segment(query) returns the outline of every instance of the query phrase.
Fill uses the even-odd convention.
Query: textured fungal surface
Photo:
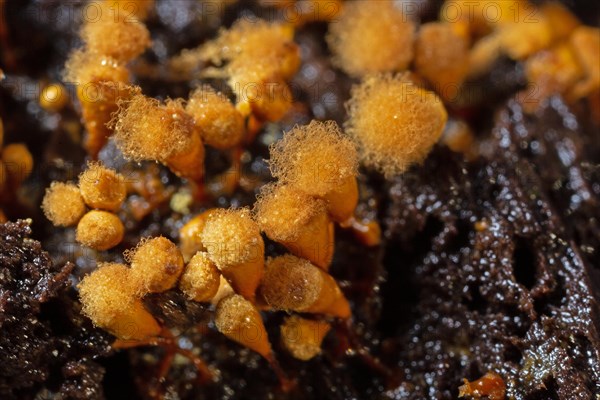
[[[362,160],[364,164],[375,168],[389,177],[404,172],[410,165],[422,162],[441,135],[447,120],[447,113],[441,99],[434,93],[420,88],[406,75],[374,75],[368,77],[360,84],[353,87],[351,100],[347,103],[349,118],[346,125],[347,132],[354,137],[358,144]]]
[[[305,126],[298,126],[285,134],[282,140],[271,147],[269,163],[273,176],[283,182],[312,195],[323,196],[348,179],[356,176],[358,167],[358,157],[355,145],[340,129],[334,121],[322,122],[314,121]]]
[[[406,69],[413,58],[413,45],[415,25],[410,16],[403,13],[400,7],[393,3],[387,1],[378,3],[366,1],[344,3],[341,13],[332,21],[327,39],[334,55],[334,63],[351,76],[362,76],[372,73],[394,72]]]
[[[174,101],[162,106],[157,100],[139,94],[120,104],[123,112],[119,114],[115,122],[115,141],[125,156],[134,160],[166,160],[173,155],[182,152],[190,144],[193,128],[193,121],[191,117],[183,113],[183,107]]]
[[[302,231],[302,227],[306,225],[315,217],[325,212],[325,205],[323,201],[309,196],[298,190],[291,187],[276,185],[270,185],[262,188],[260,196],[255,206],[254,212],[260,229],[266,233],[271,239],[285,241],[295,241]]]

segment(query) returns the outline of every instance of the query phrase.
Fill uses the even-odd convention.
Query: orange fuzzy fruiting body
[[[321,345],[323,340],[331,328],[330,324],[325,321],[312,320],[293,315],[285,319],[280,329],[282,343],[285,349],[294,357],[300,360],[307,361],[321,353]]]
[[[359,85],[353,87],[351,99],[347,104],[349,116],[346,127],[347,132],[354,137],[358,144],[360,155],[365,165],[375,168],[389,177],[402,173],[411,165],[422,162],[441,135],[447,120],[447,114],[441,99],[433,93],[418,87],[403,75],[375,75],[367,78]]]
[[[325,122],[314,121],[307,125],[296,127],[284,135],[283,139],[270,146],[270,168],[273,176],[277,178],[282,182],[301,190],[305,193],[334,201],[329,202],[329,212],[339,220],[344,221],[351,216],[358,201],[358,192],[355,178],[358,172],[358,157],[355,145],[349,137],[345,136],[335,122],[331,121]]]
[[[206,302],[211,300],[218,292],[220,285],[220,274],[214,263],[209,259],[207,254],[199,251],[187,264],[179,282],[179,288],[191,299],[198,302]]]
[[[200,53],[200,58],[211,61],[218,66],[222,65],[221,76],[228,77],[228,84],[236,94],[239,109],[245,116],[248,108],[259,118],[263,120],[275,121],[281,118],[291,107],[292,98],[290,89],[285,81],[293,77],[300,65],[300,57],[299,48],[293,41],[294,32],[292,26],[281,23],[271,23],[261,20],[252,21],[244,19],[237,22],[228,30],[222,30],[218,38],[204,46]]]
[[[334,233],[333,224],[329,219],[324,201],[310,196],[293,187],[282,185],[269,185],[264,187],[255,205],[254,211],[256,220],[261,230],[265,232],[269,238],[286,246],[290,252],[300,257],[306,258],[323,269],[328,269],[332,259],[334,248]]]
[[[53,182],[50,187],[46,189],[46,192],[42,202],[42,208],[46,217],[56,226],[72,226],[78,223],[86,212],[86,207],[79,190],[76,185],[57,182]]]
[[[369,1],[345,2],[341,12],[329,26],[328,43],[333,53],[333,62],[340,68],[352,76],[359,77],[367,74],[381,72],[393,72],[405,70],[413,59],[413,45],[415,26],[408,16],[403,14],[391,1],[373,2]]]
[[[190,145],[194,125],[191,117],[186,118],[183,108],[170,110],[156,99],[150,98],[142,94],[137,94],[127,101],[121,103],[120,109],[115,121],[115,141],[125,156],[133,161],[152,160],[165,161],[175,154],[183,153]],[[177,108],[180,104],[174,103],[172,108]]]
[[[158,237],[154,238],[141,240],[136,248],[126,253],[125,255],[131,266],[131,278],[139,294],[164,292],[175,286],[184,268],[184,262],[182,254],[175,244],[165,237]]]
[[[259,74],[264,77],[280,76],[284,79],[289,79],[295,74],[300,64],[299,48],[293,41],[294,31],[292,27],[287,24],[260,20],[239,19],[230,29],[221,31],[218,38],[206,45],[203,50],[203,56],[218,65],[228,63],[225,67],[228,75],[243,77],[246,73]]]
[[[92,210],[87,213],[82,217],[77,226],[76,239],[79,243],[96,250],[103,251],[114,247],[122,241],[124,234],[124,226],[120,219],[114,214],[106,211]]]
[[[216,309],[215,320],[215,324],[218,330],[230,339],[239,343],[255,351],[264,357],[270,359],[272,350],[265,327],[260,314],[253,304],[240,295],[231,295],[220,300]]]
[[[254,299],[256,289],[263,275],[264,265],[264,244],[258,225],[252,218],[249,209],[234,209],[226,210],[220,209],[212,212],[208,217],[201,235],[202,242],[205,247],[209,257],[215,264],[237,293],[251,300]]]
[[[121,63],[130,61],[145,51],[150,45],[150,34],[146,27],[136,18],[123,12],[118,8],[112,8],[101,3],[97,8],[98,18],[91,20],[84,24],[81,30],[81,36],[87,48],[90,52],[105,56],[111,57]]]
[[[89,163],[87,168],[79,177],[79,188],[85,202],[89,207],[109,211],[117,211],[120,207],[124,200],[126,195],[126,185],[123,176],[115,171],[105,167],[98,163]]]
[[[436,92],[446,99],[452,99],[466,76],[469,65],[469,43],[466,37],[457,33],[450,23],[432,22],[421,26],[417,38],[415,48],[415,69],[418,74],[426,79],[433,85]]]
[[[241,114],[229,100],[223,94],[216,92],[209,86],[206,85],[199,88],[192,93],[186,105],[186,110],[194,119],[197,128],[204,143],[213,147],[220,149],[227,149],[240,144],[244,137],[245,131],[244,120]]]
[[[179,241],[181,250],[185,260],[189,260],[195,254],[200,251],[204,251],[205,248],[202,242],[201,235],[208,217],[214,209],[209,209],[189,220],[179,231]]]
[[[4,164],[6,175],[6,180],[10,187],[14,190],[19,187],[22,182],[30,175],[33,169],[34,160],[26,145],[21,143],[13,143],[5,146],[1,152],[1,158]]]
[[[342,318],[349,318],[351,313],[349,304],[333,277],[321,269],[315,266],[308,261],[291,255],[285,255],[270,259],[266,262],[265,274],[260,287],[261,300],[271,309],[322,314]]]
[[[106,143],[113,130],[106,125],[111,121],[112,113],[118,111],[117,100],[126,99],[139,92],[139,88],[126,85],[129,81],[129,74],[124,65],[109,57],[93,54],[88,51],[75,51],[69,58],[66,65],[65,79],[75,84],[77,96],[81,105],[83,121],[88,134],[85,140],[84,146],[89,155],[96,159],[99,152]]]
[[[84,278],[78,286],[83,313],[89,317],[95,325],[107,330],[120,339],[127,340],[141,340],[158,335],[161,329],[154,317],[145,309],[141,301],[134,293],[134,289],[128,279],[130,271],[124,264],[101,264],[94,272]]]
[[[126,67],[110,56],[100,55],[84,50],[77,50],[70,54],[66,62],[64,76],[65,80],[76,85],[78,90],[78,97],[82,100],[80,89],[84,89],[83,94],[85,94],[85,86],[98,82],[118,82],[125,83],[129,82],[129,73]],[[92,96],[82,96],[84,100],[96,101]]]
[[[570,42],[579,63],[585,73],[585,78],[573,87],[571,95],[575,99],[587,96],[593,92],[600,90],[600,29],[585,26],[581,26],[574,30],[570,38]]]
[[[158,100],[138,94],[127,101],[120,103],[120,111],[113,121],[115,131],[114,140],[126,158],[137,161],[146,160],[152,160],[159,161],[171,168],[174,173],[186,178],[197,179],[203,175],[203,164],[204,152],[203,145],[195,128],[193,118],[185,112],[181,101],[170,100],[165,104],[161,104]]]

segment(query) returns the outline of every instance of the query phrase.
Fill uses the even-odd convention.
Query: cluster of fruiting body
[[[172,360],[174,355],[179,354],[190,359],[199,371],[201,381],[209,379],[213,376],[202,360],[188,350],[178,346],[174,337],[168,330],[163,328],[159,322],[144,306],[143,299],[147,294],[167,291],[176,285],[184,269],[184,262],[181,253],[175,244],[163,237],[141,240],[136,248],[123,254],[130,265],[115,263],[103,263],[92,273],[85,277],[78,286],[83,311],[95,324],[116,336],[118,340],[112,345],[116,348],[126,348],[144,345],[162,345],[167,353],[165,358]]]
[[[30,175],[33,169],[33,158],[26,145],[22,143],[14,143],[4,146],[4,128],[2,120],[0,118],[0,202],[9,201],[23,181]]]
[[[176,245],[164,237],[141,239],[137,247],[123,254],[130,265],[114,263],[103,263],[92,273],[86,276],[78,286],[83,312],[98,326],[110,332],[119,339],[114,345],[117,348],[125,348],[139,345],[164,345],[172,354],[179,353],[191,359],[204,379],[210,378],[210,372],[203,362],[190,352],[177,346],[172,336],[144,306],[143,299],[147,294],[164,292],[175,287],[184,270],[184,261],[181,253]]]
[[[175,244],[163,237],[142,240],[136,248],[124,254],[130,266],[119,264],[103,264],[80,283],[79,288],[84,313],[90,317],[95,324],[111,332],[120,340],[132,340],[142,344],[153,343],[152,339],[165,335],[160,324],[143,306],[142,299],[147,293],[160,293],[178,286],[191,300],[201,302],[212,302],[216,305],[215,324],[220,332],[264,356],[279,371],[259,312],[254,303],[256,289],[263,275],[264,263],[264,245],[258,227],[251,217],[249,210],[216,210],[209,215],[202,231],[202,237],[207,252],[198,252],[185,264],[183,255]],[[258,335],[247,336],[248,329],[258,331]]]
[[[447,16],[449,7],[466,10],[470,7],[475,7],[468,14],[474,17],[452,19],[446,22],[457,32],[463,32],[474,43],[468,54],[468,75],[476,76],[489,71],[494,61],[502,55],[524,62],[526,75],[531,88],[522,97],[526,111],[534,111],[540,103],[558,92],[572,101],[597,93],[600,88],[600,29],[583,26],[573,14],[557,2],[546,2],[538,7],[526,1],[515,1],[490,2],[485,1],[469,4],[452,1],[447,1],[441,12],[442,17]],[[493,14],[485,11],[489,8],[496,10]]]
[[[42,204],[43,211],[48,219],[56,226],[67,227],[77,225],[76,240],[80,243],[93,249],[103,251],[114,247],[122,241],[125,229],[119,217],[115,214],[120,208],[126,196],[126,187],[124,177],[98,163],[90,163],[87,168],[79,177],[78,185],[70,183],[53,182],[46,191]]]
[[[181,244],[187,256],[194,252],[180,280],[179,287],[191,300],[211,302],[216,305],[215,323],[218,330],[230,338],[259,353],[269,360],[278,372],[277,366],[258,309],[294,311],[343,318],[350,318],[349,305],[333,277],[307,260],[290,255],[269,259],[265,263],[264,246],[259,223],[255,222],[249,210],[245,209],[231,210],[211,209],[195,217],[181,229]],[[320,352],[320,344],[329,326],[325,320],[293,319],[299,322],[298,329],[302,326],[316,324],[322,334],[317,340],[314,335],[302,335],[295,339],[291,336],[282,340],[292,340],[286,346],[306,349],[300,357],[309,358]],[[287,322],[287,330],[293,322]],[[292,350],[293,355],[301,350]]]
[[[219,149],[227,149],[240,145],[245,133],[243,117],[228,99],[208,86],[202,86],[191,93],[189,100],[180,99],[168,100],[163,103],[142,94],[138,87],[129,90],[137,94],[119,102],[119,110],[115,115],[110,125],[114,128],[114,140],[126,158],[137,161],[146,160],[158,161],[169,167],[176,175],[198,182],[204,177],[204,143]]]
[[[414,71],[422,78],[426,79],[438,92],[447,98],[453,98],[468,72],[468,63],[469,39],[464,31],[444,22],[433,22],[422,25],[417,29],[417,24],[392,1],[379,2],[359,1],[344,4],[341,14],[330,24],[327,39],[334,56],[333,61],[340,68],[350,75],[360,77],[380,73],[390,73],[406,71],[414,61]]]
[[[219,149],[235,149],[251,139],[263,122],[279,120],[291,106],[291,93],[286,82],[296,71],[300,63],[298,47],[293,42],[293,30],[282,24],[270,24],[263,21],[252,23],[246,21],[237,23],[229,30],[222,31],[218,38],[202,47],[194,60],[209,60],[221,68],[212,72],[227,78],[237,96],[237,105],[232,104],[227,97],[205,85],[192,92],[188,100],[178,99],[162,102],[142,95],[140,88],[127,85],[128,77],[127,71],[121,62],[98,62],[90,54],[103,55],[109,50],[94,41],[107,25],[100,21],[83,28],[82,35],[90,49],[75,52],[67,64],[68,76],[77,81],[94,82],[94,88],[99,89],[102,99],[87,103],[82,99],[84,118],[89,131],[98,130],[88,136],[88,151],[94,158],[113,130],[116,144],[128,160],[152,160],[161,162],[179,176],[200,184],[204,176],[204,143]],[[118,23],[115,31],[130,44],[116,54],[107,55],[118,61],[128,60],[139,54],[147,43],[143,32]],[[238,168],[241,152],[233,150],[232,169]],[[202,185],[195,192],[199,198],[202,194]],[[133,24],[136,29],[144,26]],[[228,186],[234,187],[237,181]]]
[[[496,59],[503,55],[515,60],[524,62],[527,77],[533,88],[528,91],[526,109],[531,111],[553,94],[560,93],[573,100],[597,94],[600,88],[600,29],[585,27],[565,8],[557,2],[546,2],[538,7],[523,0],[491,1],[476,2],[447,0],[441,8],[440,21],[427,23],[419,26],[400,10],[399,6],[390,1],[377,3],[364,1],[343,3],[342,11],[330,24],[327,38],[336,65],[350,75],[361,78],[374,73],[394,73],[406,70],[411,66],[417,82],[422,79],[447,102],[460,99],[462,85],[467,78],[473,78],[488,72]]]
[[[417,25],[392,2],[362,2],[345,2],[341,13],[330,25],[327,39],[334,56],[333,60],[343,70],[350,75],[362,78],[362,83],[353,88],[352,97],[347,105],[349,116],[344,129],[357,141],[361,160],[365,165],[374,167],[388,177],[401,173],[411,165],[422,161],[440,137],[446,123],[447,115],[442,100],[416,83],[424,79],[445,99],[453,99],[468,73],[469,39],[465,32],[450,24],[442,22],[434,22],[422,25],[417,31]],[[413,80],[410,73],[392,74],[407,70],[414,61]]]
[[[195,128],[193,118],[185,111],[182,101],[170,100],[163,103],[139,93],[131,98],[120,103],[120,109],[114,120],[115,142],[126,158],[137,161],[146,160],[155,160],[167,165],[172,171],[180,176],[194,180],[198,180],[203,176],[204,148],[199,135]]]
[[[277,366],[258,309],[296,311],[343,318],[351,317],[349,305],[333,277],[307,260],[290,255],[269,259],[265,264],[264,245],[259,224],[255,222],[250,211],[245,209],[231,210],[211,209],[195,217],[181,229],[181,243],[186,257],[194,252],[180,281],[179,287],[191,299],[197,301],[210,301],[217,306],[215,320],[217,329],[232,339],[256,351],[269,360],[277,371]],[[320,336],[302,335],[294,339],[291,335],[283,339],[288,341],[288,348],[296,346],[305,350],[300,357],[309,358],[320,352],[320,344],[329,326],[327,322],[297,318],[286,324],[288,331],[294,321],[299,322],[298,329],[304,325],[322,327]],[[294,347],[292,354],[301,352]],[[254,330],[251,335],[243,330]]]
[[[356,177],[358,172],[358,157],[355,145],[349,137],[345,136],[334,121],[324,122],[313,121],[309,125],[296,127],[284,135],[283,139],[271,146],[271,158],[269,162],[272,174],[278,181],[263,188],[254,209],[257,222],[268,237],[286,246],[291,253],[309,260],[318,266],[326,270],[331,262],[334,251],[334,222],[347,226],[354,226],[354,211],[358,202],[359,195]]]
[[[279,181],[264,188],[252,213],[245,209],[231,210],[210,209],[192,218],[180,231],[180,244],[185,258],[190,260],[179,286],[193,300],[214,302],[217,306],[215,321],[218,329],[231,338],[260,353],[272,362],[271,347],[265,334],[258,340],[247,340],[248,336],[240,334],[240,329],[249,329],[247,320],[233,312],[238,309],[248,313],[255,329],[264,331],[257,309],[309,313],[321,316],[316,319],[295,317],[287,320],[281,328],[284,333],[296,328],[300,334],[296,339],[289,335],[283,338],[285,348],[298,358],[308,359],[319,353],[321,342],[329,329],[329,323],[323,318],[332,317],[346,319],[350,317],[350,306],[333,277],[327,273],[334,250],[334,222],[346,223],[353,218],[358,199],[358,187],[356,181],[359,160],[353,142],[343,134],[334,122],[321,123],[316,121],[306,126],[297,127],[285,134],[282,140],[271,148],[271,169]],[[273,240],[283,244],[293,254],[270,258],[265,263],[263,242],[261,231]],[[319,335],[304,335],[300,333],[318,327]]]
[[[80,33],[86,47],[73,53],[67,63],[67,79],[78,84],[77,90],[88,135],[86,149],[93,159],[112,134],[117,146],[128,160],[157,160],[179,176],[198,183],[204,178],[204,145],[235,152],[248,143],[264,122],[280,120],[292,106],[289,82],[300,66],[299,47],[293,42],[294,26],[316,20],[331,21],[327,38],[336,66],[360,81],[352,90],[344,132],[333,122],[315,122],[294,128],[270,148],[270,170],[277,181],[262,188],[253,209],[210,209],[192,218],[180,231],[180,246],[163,237],[141,240],[137,248],[125,253],[126,264],[102,263],[78,285],[84,313],[119,339],[115,347],[165,343],[169,333],[143,305],[145,295],[178,289],[193,301],[213,304],[215,326],[221,333],[262,355],[279,371],[260,311],[282,311],[290,314],[280,326],[282,345],[297,359],[308,360],[321,352],[321,344],[335,319],[349,321],[351,306],[329,270],[335,250],[335,225],[353,228],[367,246],[380,243],[377,223],[363,225],[354,218],[360,194],[357,180],[359,160],[390,178],[423,161],[438,140],[470,157],[472,133],[459,119],[449,124],[444,103],[459,94],[463,81],[486,70],[501,53],[524,63],[528,79],[542,87],[544,96],[559,92],[578,99],[600,88],[600,30],[584,27],[561,6],[549,4],[537,8],[541,21],[528,25],[529,4],[523,1],[498,1],[501,19],[491,21],[483,10],[491,2],[464,2],[465,11],[475,5],[474,18],[431,22],[420,26],[390,1],[326,2],[337,9],[311,15],[309,11],[325,1],[314,0],[269,2],[277,7],[297,6],[291,24],[242,19],[201,47],[185,52],[172,62],[202,66],[202,76],[226,79],[236,98],[235,102],[208,86],[200,86],[186,99],[157,100],[144,95],[139,87],[131,86],[127,65],[150,45],[150,34],[142,23],[152,6],[152,1],[105,1],[99,5],[99,19],[85,23]],[[92,163],[75,184],[53,182],[42,201],[45,214],[56,226],[77,226],[76,240],[96,250],[108,250],[121,242],[125,228],[116,215],[128,192],[121,174]],[[18,184],[31,170],[31,157],[23,146],[4,147],[0,164],[0,188]],[[149,177],[130,184],[148,202],[143,206],[132,202],[132,215],[139,220],[173,193],[166,190],[151,190],[144,186],[161,185],[155,164],[141,171]],[[465,382],[460,395],[504,397],[504,383],[497,375],[489,374],[474,382]],[[285,247],[291,253],[266,259],[263,235]],[[41,99],[58,99],[61,88],[48,85]],[[54,111],[65,105],[59,102],[40,102],[47,111]],[[15,159],[22,167],[18,176],[9,170]]]
[[[106,1],[96,4],[97,18],[85,22],[80,33],[85,47],[72,53],[67,61],[65,75],[66,80],[76,85],[77,96],[81,105],[83,121],[88,134],[85,143],[86,150],[92,158],[96,158],[112,133],[107,124],[111,119],[111,114],[117,110],[117,100],[130,97],[135,94],[127,84],[130,80],[127,64],[146,50],[150,45],[150,35],[144,24],[135,16],[144,17],[147,13],[147,6],[150,2],[123,3]],[[123,9],[133,6],[132,10]]]
[[[282,118],[292,105],[292,94],[286,80],[291,79],[298,69],[300,64],[299,48],[293,41],[294,30],[292,26],[284,23],[272,23],[257,19],[252,21],[248,20],[237,21],[230,29],[221,31],[218,37],[196,50],[188,51],[181,56],[194,64],[200,61],[209,62],[215,66],[202,72],[206,76],[214,76],[227,79],[228,84],[237,97],[237,107],[243,115],[251,118],[248,124],[250,133],[255,133],[264,121],[276,121]]]

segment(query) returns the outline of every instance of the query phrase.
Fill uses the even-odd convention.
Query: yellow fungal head
[[[206,85],[199,88],[192,93],[186,105],[186,110],[193,118],[202,138],[203,142],[218,149],[225,149],[233,147],[240,144],[244,137],[245,131],[244,120],[241,114],[229,100],[222,94],[215,91],[210,86]]]
[[[344,184],[348,179],[356,176],[358,169],[358,155],[352,139],[344,135],[338,126],[334,121],[321,122],[313,120],[310,124],[303,126],[298,126],[286,133],[282,139],[270,147],[270,166],[272,174],[282,182],[300,189],[306,193],[317,196],[324,196]]]
[[[90,51],[97,54],[111,57],[120,62],[126,62],[133,59],[145,51],[150,45],[150,34],[146,27],[138,20],[133,16],[121,11],[117,9],[116,10],[102,4],[97,4],[96,8],[99,17],[89,21],[83,25],[81,32],[81,36]]]
[[[403,14],[392,1],[359,1],[345,3],[342,11],[330,25],[327,41],[334,55],[333,60],[337,66],[352,76],[360,77],[370,73],[403,71],[408,67],[413,57],[413,45],[415,26],[408,16]]]
[[[184,263],[182,254],[176,245],[168,239],[164,237],[158,237],[141,240],[136,248],[124,254],[131,265],[131,278],[139,293],[143,294],[151,292],[163,292],[175,286],[184,268]]]
[[[194,124],[192,117],[187,114],[180,102],[172,101],[162,105],[158,100],[138,94],[129,99],[120,103],[120,110],[113,122],[115,129],[114,141],[126,157],[135,161],[148,160],[157,160],[165,163],[172,155],[184,153],[193,144]]]
[[[86,204],[92,208],[110,211],[117,211],[120,207],[126,196],[126,185],[123,176],[115,171],[106,167],[99,163],[89,163],[87,168],[79,177],[79,188]]]
[[[124,226],[120,219],[114,214],[109,212],[97,210],[91,210],[82,217],[77,226],[76,239],[79,243],[96,250],[104,251],[114,247],[120,243],[124,236]]]
[[[77,186],[73,184],[68,184],[57,182],[53,182],[50,187],[46,189],[46,193],[42,202],[42,208],[46,217],[56,226],[72,226],[78,223],[86,212],[86,207],[80,192]]]
[[[351,98],[347,105],[349,116],[346,127],[347,132],[356,139],[362,161],[368,166],[375,168],[389,177],[402,173],[411,165],[423,161],[442,134],[447,118],[447,114],[441,99],[433,93],[420,88],[403,75],[375,75],[367,78],[360,84],[353,88]]]
[[[255,351],[266,358],[270,358],[271,354],[271,347],[263,321],[257,309],[247,300],[243,297],[238,295],[232,295],[222,299],[217,305],[215,319],[215,325],[219,331],[229,338]]]

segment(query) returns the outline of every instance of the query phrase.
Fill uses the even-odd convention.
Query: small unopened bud
[[[240,295],[232,295],[221,300],[217,306],[215,318],[215,325],[219,331],[229,338],[257,352],[267,359],[271,359],[271,347],[265,327],[260,314],[256,308],[250,302]]]

